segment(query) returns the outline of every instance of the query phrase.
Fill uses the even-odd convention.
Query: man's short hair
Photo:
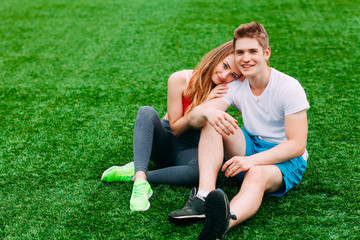
[[[265,51],[269,46],[269,38],[267,33],[263,25],[257,22],[249,22],[251,23],[246,23],[239,26],[234,32],[233,46],[235,47],[236,40],[240,38],[255,38],[263,49]]]

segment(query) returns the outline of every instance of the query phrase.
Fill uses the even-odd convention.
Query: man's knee
[[[222,137],[209,123],[207,123],[202,127],[201,131],[201,135],[203,136],[205,135],[211,137],[211,138],[215,137],[219,137],[223,138]]]
[[[272,177],[272,171],[266,166],[252,166],[247,172],[245,176],[247,179],[255,183],[260,184],[266,184]]]
[[[260,166],[254,166],[250,168],[247,172],[245,176],[247,179],[255,181],[259,181],[263,178],[261,177],[263,172],[262,169],[262,167]]]
[[[271,189],[280,187],[282,183],[282,174],[280,170],[274,165],[262,165],[258,166],[254,166],[249,169],[245,175],[245,179],[250,182],[256,184],[261,185],[264,187],[265,191],[271,190]]]
[[[214,130],[212,126],[207,122],[202,128],[201,130],[202,132],[206,132],[213,131]]]

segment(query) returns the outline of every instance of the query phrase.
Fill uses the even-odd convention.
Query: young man
[[[306,146],[308,129],[306,109],[310,108],[304,91],[297,80],[268,66],[268,62],[271,52],[266,31],[260,23],[252,22],[239,26],[234,33],[235,62],[246,78],[244,82],[236,81],[227,85],[229,89],[226,95],[222,98],[215,99],[202,106],[195,108],[191,114],[190,122],[193,127],[202,127],[199,145],[199,166],[200,176],[198,193],[193,192],[183,209],[173,212],[169,216],[169,221],[174,223],[206,218],[205,225],[198,239],[222,239],[230,228],[244,221],[254,215],[260,207],[264,194],[280,197],[299,183],[306,168],[307,153]],[[221,189],[216,189],[216,180],[220,168],[224,173],[226,177],[235,177],[243,181],[239,193],[229,202],[227,196]],[[242,114],[244,125],[244,130],[239,128],[235,119],[225,112],[230,105],[236,107]],[[227,161],[223,163],[224,156]]]

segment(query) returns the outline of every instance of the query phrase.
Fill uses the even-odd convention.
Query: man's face
[[[240,38],[236,40],[235,47],[235,58],[236,64],[244,76],[252,78],[256,77],[260,73],[267,67],[267,61],[270,56],[270,48],[267,48],[265,52],[264,52],[257,39],[253,38]]]

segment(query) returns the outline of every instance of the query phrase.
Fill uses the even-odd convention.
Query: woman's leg
[[[150,206],[149,198],[151,197],[153,192],[149,183],[147,180],[147,170],[150,159],[157,163],[165,163],[169,161],[171,157],[171,135],[166,128],[166,122],[160,120],[158,113],[152,107],[141,107],[138,112],[135,123],[133,139],[134,160],[135,170],[135,179],[132,194],[130,200],[130,209],[133,211],[146,211]]]
[[[170,137],[168,133],[164,127],[156,110],[151,107],[143,106],[138,111],[134,127],[133,144],[134,157],[135,173],[139,175],[139,172],[146,180],[146,175],[150,158],[157,164],[164,162],[169,161],[170,157],[171,149],[171,141]],[[135,178],[137,177],[135,174]]]
[[[172,185],[195,186],[198,184],[199,177],[198,164],[198,148],[193,148],[180,151],[176,154],[175,166],[172,166],[151,171],[147,173],[149,183],[165,184]]]

